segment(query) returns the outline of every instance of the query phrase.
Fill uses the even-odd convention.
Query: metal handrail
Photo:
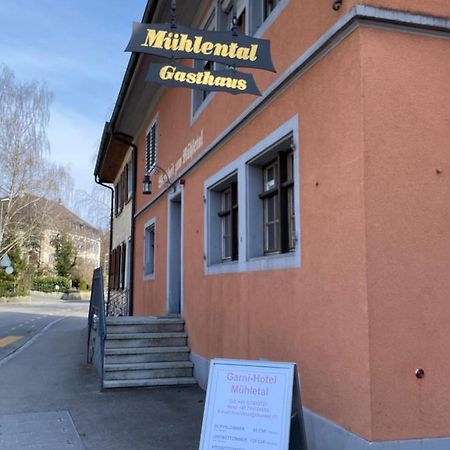
[[[99,373],[101,382],[101,391],[104,387],[104,352],[106,336],[106,320],[104,294],[103,277],[103,271],[101,267],[94,270],[89,310],[88,321],[87,361],[88,364],[93,364]]]
[[[106,316],[128,316],[130,311],[129,305],[129,301],[130,293],[128,289],[120,290],[111,291],[110,296],[109,295],[110,300],[107,304],[106,311]]]

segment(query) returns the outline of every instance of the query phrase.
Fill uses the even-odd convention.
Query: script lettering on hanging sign
[[[262,69],[275,72],[270,53],[270,41],[262,39],[257,39],[239,33],[235,36],[232,32],[222,31],[222,32],[193,29],[178,25],[174,29],[168,24],[151,24],[133,23],[133,30],[131,39],[125,51],[150,54],[175,59],[196,59],[212,61],[232,66]]]
[[[252,75],[233,70],[207,71],[198,70],[178,64],[168,63],[154,63],[150,65],[146,80],[163,84],[173,87],[184,87],[201,90],[212,91],[222,91],[234,94],[244,94],[261,95]]]

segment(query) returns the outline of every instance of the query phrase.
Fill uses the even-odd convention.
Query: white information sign
[[[258,361],[250,361],[215,359],[211,361],[200,445],[200,450],[285,450],[289,448],[290,427],[294,374],[295,364]]]

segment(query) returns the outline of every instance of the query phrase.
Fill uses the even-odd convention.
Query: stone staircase
[[[168,317],[136,317],[108,317],[106,321],[107,327],[107,335],[105,343],[104,378],[104,388],[140,387],[180,385],[192,385],[197,383],[193,375],[193,365],[189,358],[190,349],[187,345],[187,336],[184,330],[184,319]]]

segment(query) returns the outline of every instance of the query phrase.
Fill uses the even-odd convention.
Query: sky
[[[132,21],[141,21],[147,0],[0,0],[0,64],[5,64],[12,69],[20,81],[45,81],[54,95],[48,132],[51,149],[50,160],[66,165],[75,181],[75,189],[83,189],[89,192],[94,184],[93,170],[104,124],[110,118],[130,56],[124,50],[131,35]]]

